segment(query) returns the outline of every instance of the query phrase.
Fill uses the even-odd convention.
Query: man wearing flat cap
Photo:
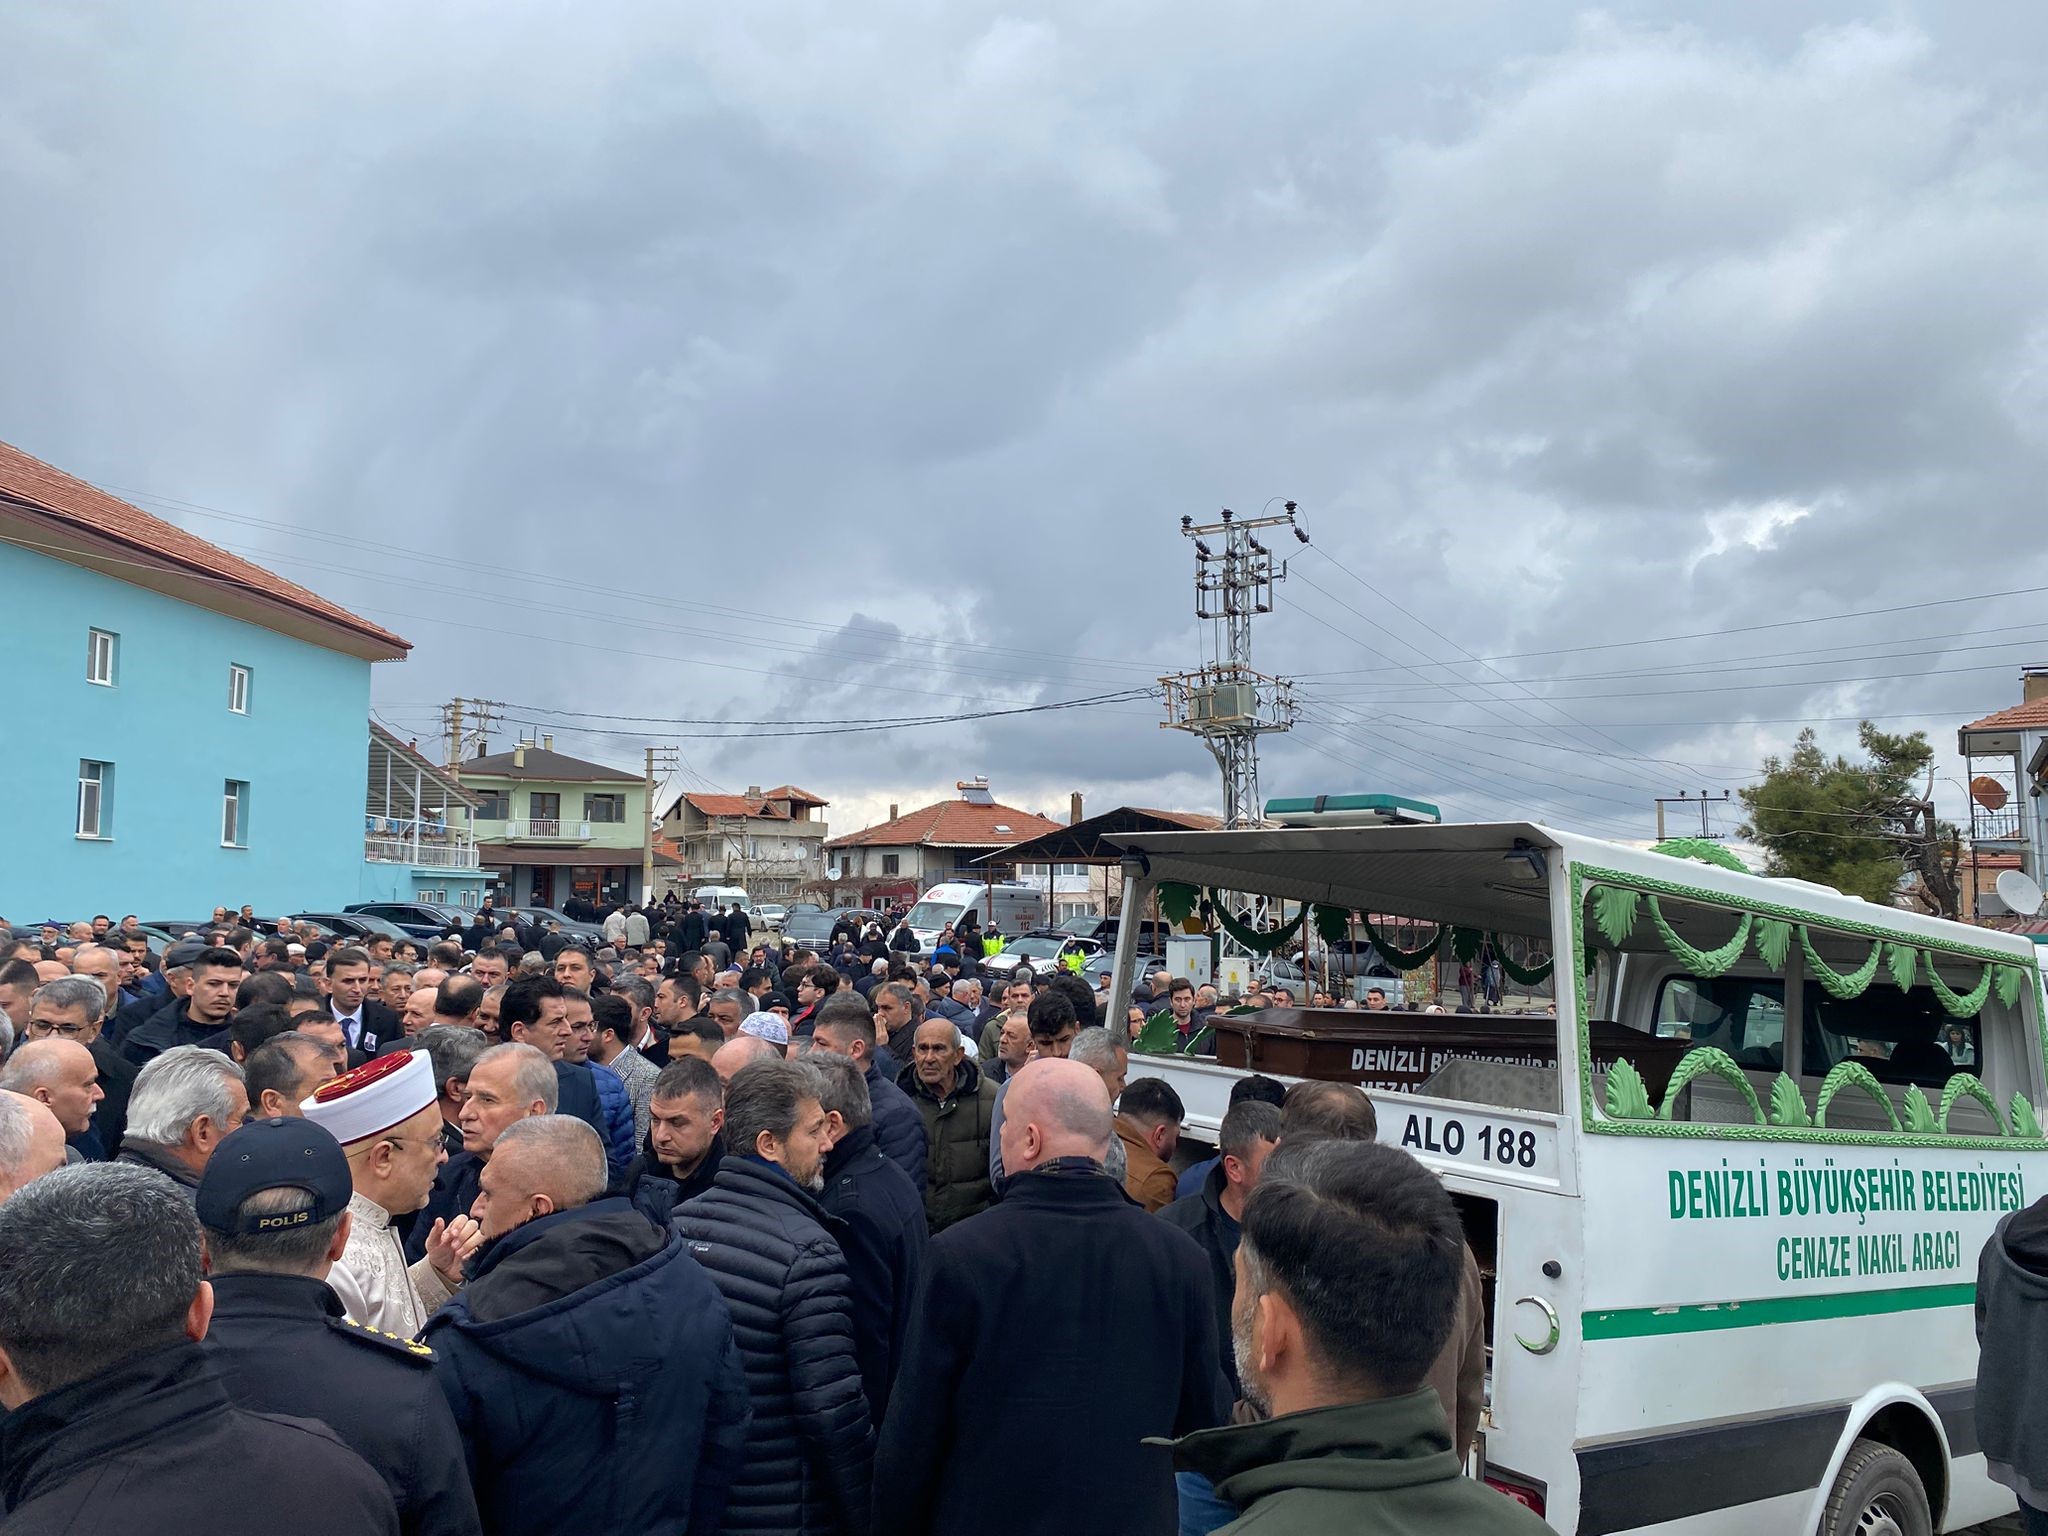
[[[481,1241],[476,1223],[464,1214],[436,1221],[428,1233],[424,1258],[408,1266],[392,1219],[418,1211],[425,1205],[445,1156],[432,1066],[425,1052],[405,1052],[379,1057],[324,1084],[300,1106],[305,1118],[323,1127],[342,1145],[352,1174],[351,1231],[344,1251],[327,1278],[350,1318],[361,1325],[409,1339],[417,1335],[430,1315],[460,1287],[462,1263]]]

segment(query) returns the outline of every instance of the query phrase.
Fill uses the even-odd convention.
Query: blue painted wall
[[[76,918],[90,914],[199,917],[216,904],[252,903],[261,915],[331,907],[359,898],[371,664],[0,542],[0,651],[12,685],[0,717],[0,919]],[[95,842],[76,837],[79,760],[112,762],[108,840]],[[120,636],[115,687],[86,682],[88,630],[97,626]],[[246,848],[221,847],[223,789],[228,778],[248,782]],[[253,669],[248,715],[229,711],[230,663]]]
[[[471,909],[479,907],[490,878],[482,869],[460,870],[430,866],[415,866],[363,859],[357,895],[351,899],[365,902],[430,900],[453,908]]]

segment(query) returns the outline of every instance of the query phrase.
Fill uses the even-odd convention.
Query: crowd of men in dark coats
[[[323,956],[320,1013],[261,1039],[241,998],[233,942],[182,956],[172,1034],[140,1063],[130,1107],[157,1159],[43,1168],[38,1113],[79,1119],[71,1100],[24,1091],[1,1070],[0,1228],[0,1528],[10,1533],[148,1527],[234,1533],[274,1528],[276,1501],[221,1497],[217,1466],[284,1467],[303,1532],[726,1532],[765,1536],[1204,1531],[1543,1530],[1542,1524],[1462,1474],[1485,1351],[1475,1276],[1449,1196],[1407,1154],[1376,1146],[1371,1101],[1353,1087],[1244,1079],[1212,1159],[1150,1196],[1178,1135],[1179,1103],[1163,1083],[1134,1093],[1126,1033],[1101,1027],[1090,988],[1066,975],[987,1001],[951,997],[957,971],[891,953],[865,976],[813,956],[516,949],[487,943],[379,1014],[351,950]],[[37,977],[20,1025],[29,1047],[89,1013],[93,1040],[116,1010]],[[415,1336],[358,1317],[366,1240],[399,1297],[440,1296]],[[260,1057],[311,1040],[302,1077],[285,1085]],[[390,1205],[403,1159],[422,1170],[410,1209]],[[1301,1306],[1337,1287],[1343,1305]]]

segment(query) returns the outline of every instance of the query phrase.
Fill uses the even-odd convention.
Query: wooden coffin
[[[1351,1083],[1371,1090],[1414,1093],[1443,1066],[1462,1060],[1556,1070],[1558,1021],[1547,1016],[1434,1014],[1420,1012],[1285,1008],[1211,1018],[1217,1034],[1216,1059],[1220,1065],[1278,1075]],[[1641,1073],[1652,1103],[1658,1103],[1691,1041],[1653,1037],[1608,1021],[1594,1021],[1590,1030],[1595,1073],[1603,1073],[1624,1057]]]

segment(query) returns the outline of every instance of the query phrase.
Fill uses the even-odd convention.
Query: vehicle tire
[[[1855,1440],[1837,1476],[1821,1520],[1819,1536],[1934,1536],[1928,1497],[1919,1474],[1908,1459],[1898,1451],[1874,1440]]]

